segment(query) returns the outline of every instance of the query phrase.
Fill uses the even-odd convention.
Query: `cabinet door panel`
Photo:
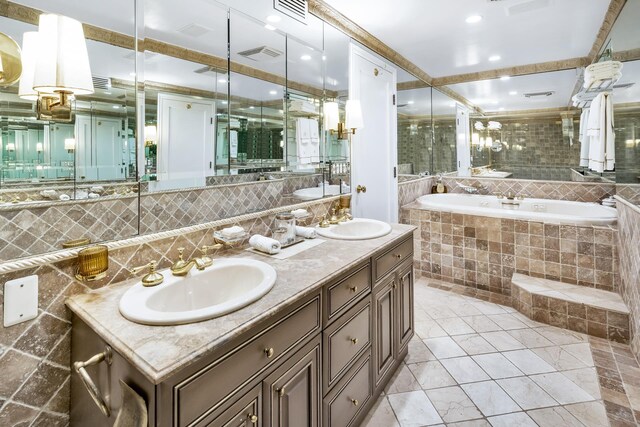
[[[262,416],[262,386],[259,384],[246,394],[238,398],[236,402],[212,422],[206,425],[209,427],[263,427]]]
[[[398,312],[396,316],[398,325],[398,331],[397,354],[402,353],[414,334],[414,321],[413,298],[414,286],[413,265],[410,264],[400,271],[398,283]]]
[[[374,329],[374,374],[375,386],[377,387],[384,378],[393,364],[395,353],[395,324],[394,320],[396,309],[396,278],[394,274],[384,283],[379,286],[374,295],[374,311],[373,315]]]

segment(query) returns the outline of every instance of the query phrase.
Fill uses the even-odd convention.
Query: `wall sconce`
[[[146,125],[144,128],[144,136],[145,146],[155,145],[157,140],[157,127],[154,125]]]
[[[43,143],[39,142],[37,143],[36,144],[36,150],[38,153],[42,153],[43,151]]]
[[[75,138],[66,138],[64,141],[64,145],[65,151],[66,149],[68,153],[72,153],[75,149],[75,147],[76,143]]]
[[[23,71],[20,84],[19,97],[30,100],[37,100],[36,112],[38,120],[53,120],[61,122],[72,122],[73,118],[71,102],[76,95],[85,95],[94,93],[94,89],[82,24],[78,21],[68,17],[54,14],[41,14],[39,20],[39,32],[28,32],[23,35]]]
[[[12,38],[0,32],[0,86],[9,86],[16,82],[20,77],[22,71],[20,47],[18,45]]]
[[[14,152],[15,150],[15,143],[7,143],[6,146],[6,150],[9,152]]]
[[[362,129],[364,126],[360,101],[356,100],[348,100],[345,107],[346,113],[346,123],[339,122],[339,110],[337,102],[331,102],[325,103],[324,113],[325,115],[325,128],[329,130],[331,134],[337,134],[338,139],[347,139],[349,134],[355,134],[357,129]]]

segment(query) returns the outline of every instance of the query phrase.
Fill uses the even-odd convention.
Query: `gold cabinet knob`
[[[356,399],[351,399],[351,401],[354,406],[358,406],[359,405],[359,401]]]
[[[349,287],[349,290],[354,293],[358,291],[358,287],[356,286],[352,286],[354,287]]]
[[[400,254],[393,254],[394,257],[398,259],[399,259],[403,256]]]
[[[394,290],[397,286],[395,282],[392,284],[392,287]]]
[[[356,338],[352,338],[349,340],[353,343],[352,344],[356,345],[358,343],[358,339]]]
[[[285,388],[283,385],[283,387],[277,390],[278,394],[280,397],[284,396],[285,392]]]
[[[248,419],[252,424],[256,424],[258,421],[258,417],[259,416],[250,414],[248,415]]]
[[[264,351],[265,355],[269,358],[272,358],[274,354],[274,349],[272,348],[265,348]]]
[[[366,193],[367,189],[366,186],[358,185],[356,189],[357,193]]]

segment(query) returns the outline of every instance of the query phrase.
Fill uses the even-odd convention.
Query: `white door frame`
[[[466,106],[456,103],[456,142],[457,164],[457,176],[471,176],[471,170],[470,121],[469,110]]]

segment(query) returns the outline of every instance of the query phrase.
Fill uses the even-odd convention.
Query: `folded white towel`
[[[305,209],[297,209],[290,212],[297,218],[304,217],[305,217],[309,214],[307,210]]]
[[[249,240],[250,246],[257,250],[270,254],[278,254],[281,250],[281,244],[277,240],[273,239],[260,235],[253,235]]]
[[[100,197],[100,195],[96,193],[92,192],[91,191],[88,195],[88,198],[91,199],[96,199]]]
[[[316,233],[315,229],[309,227],[297,226],[295,228],[296,235],[303,237],[307,239],[313,239],[317,237],[317,233]]]
[[[220,231],[220,235],[225,238],[230,239],[237,238],[242,236],[245,234],[245,230],[243,227],[239,226],[234,226],[226,228],[225,228]]]
[[[63,201],[67,201],[71,199],[69,195],[63,194],[59,196],[59,200]]]
[[[90,187],[90,192],[95,193],[100,193],[104,192],[104,187],[102,186],[94,186]]]
[[[57,191],[55,190],[50,189],[46,190],[42,190],[39,194],[43,197],[50,198],[55,198],[57,195]]]

